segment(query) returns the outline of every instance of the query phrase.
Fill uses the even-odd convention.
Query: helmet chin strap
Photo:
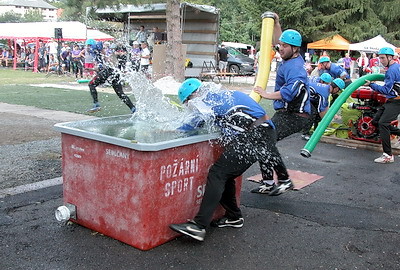
[[[298,51],[294,51],[294,46],[291,46],[291,52],[290,56],[287,57],[283,60],[288,60],[294,58],[298,56]]]
[[[386,55],[386,57],[388,61],[388,63],[386,67],[390,67],[391,64],[390,63],[393,59],[393,55],[391,60],[388,59],[388,55]]]

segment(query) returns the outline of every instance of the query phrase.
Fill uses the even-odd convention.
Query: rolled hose
[[[262,26],[261,31],[260,52],[258,61],[258,70],[255,85],[260,87],[264,89],[266,88],[269,77],[270,71],[271,56],[272,44],[272,40],[274,28],[274,13],[270,12],[266,12],[262,14]],[[252,90],[250,95],[256,102],[260,102],[261,96],[257,93]]]
[[[345,89],[338,97],[329,109],[328,111],[322,119],[318,126],[304,147],[300,152],[301,155],[308,158],[311,157],[311,153],[314,149],[316,145],[319,141],[325,130],[332,120],[334,116],[352,93],[356,90],[361,86],[365,84],[366,80],[371,81],[384,81],[384,74],[369,74],[364,76],[363,76],[352,83],[347,87]]]

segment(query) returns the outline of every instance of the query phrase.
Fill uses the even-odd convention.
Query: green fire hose
[[[369,74],[367,75],[363,76],[352,83],[342,92],[329,109],[310,138],[310,139],[301,151],[300,153],[303,157],[307,157],[307,158],[311,157],[311,153],[314,149],[316,145],[319,141],[325,130],[332,120],[334,116],[341,107],[343,103],[345,103],[349,96],[356,90],[361,86],[364,85],[366,80],[371,81],[384,81],[384,74]]]

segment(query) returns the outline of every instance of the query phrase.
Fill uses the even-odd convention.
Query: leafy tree
[[[13,23],[22,22],[22,17],[21,15],[16,13],[12,11],[8,11],[10,12],[6,12],[0,15],[0,22],[3,23]]]
[[[265,11],[272,11],[279,14],[282,29],[286,29],[290,28],[298,30],[302,35],[305,42],[310,42],[331,36],[335,34],[340,34],[352,42],[359,42],[380,34],[395,45],[400,46],[400,28],[398,27],[400,19],[400,0],[375,1],[371,0],[283,0],[279,1],[271,0],[193,0],[190,2],[213,5],[220,9],[221,19],[221,40],[237,41],[248,43],[260,39],[261,20],[260,17]]]
[[[43,22],[44,20],[43,16],[41,11],[37,10],[29,10],[28,13],[27,11],[23,17],[23,21],[26,22]]]

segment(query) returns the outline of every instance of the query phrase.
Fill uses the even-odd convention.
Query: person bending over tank
[[[205,121],[212,120],[222,129],[224,148],[223,152],[209,170],[204,196],[201,203],[199,211],[192,221],[180,224],[171,224],[170,228],[175,231],[189,236],[199,241],[203,241],[206,233],[205,229],[210,223],[215,210],[220,203],[226,211],[224,217],[213,221],[211,225],[217,227],[230,227],[239,228],[243,226],[244,220],[236,199],[235,178],[240,177],[254,162],[259,162],[263,178],[270,181],[269,189],[263,192],[272,196],[280,194],[280,190],[276,188],[273,180],[273,169],[277,175],[279,181],[288,181],[289,176],[276,145],[276,133],[274,124],[260,105],[248,95],[242,92],[225,90],[213,91],[199,80],[191,78],[184,81],[179,90],[178,95],[181,102],[191,108],[196,108],[190,122],[181,126],[180,130],[187,132],[197,128]]]

